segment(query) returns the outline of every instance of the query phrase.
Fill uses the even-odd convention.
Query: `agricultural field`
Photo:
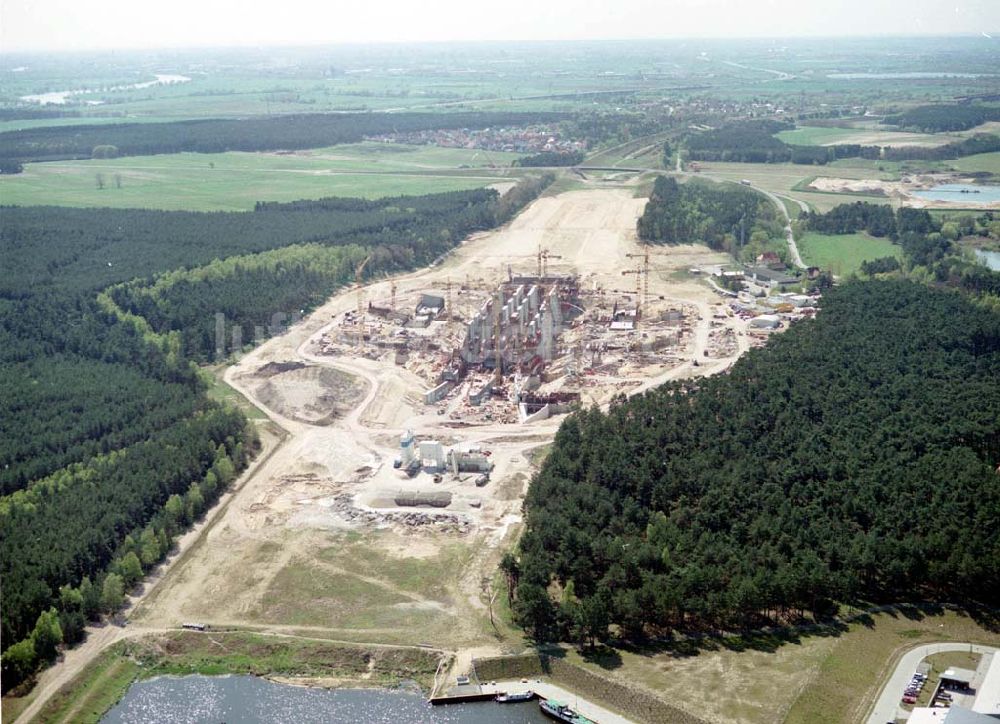
[[[217,154],[186,153],[101,160],[66,161],[28,164],[22,174],[0,177],[0,202],[12,205],[50,205],[207,211],[252,209],[257,201],[288,201],[336,196],[371,198],[462,190],[516,181],[508,166],[518,154],[395,144],[362,143],[285,154],[232,152]]]
[[[924,134],[893,131],[866,124],[864,127],[852,128],[803,126],[795,129],[778,133],[777,138],[789,144],[811,146],[826,146],[842,144],[853,144],[887,146],[937,146],[956,141],[962,140],[962,136],[955,134]]]
[[[884,171],[873,167],[872,162],[852,159],[839,162],[835,165],[836,170],[823,171],[826,167],[821,167],[791,164],[763,164],[707,162],[701,164],[701,175],[715,179],[737,182],[746,179],[754,187],[791,198],[797,202],[805,203],[813,210],[825,212],[840,204],[860,200],[879,202],[876,197],[836,193],[820,193],[805,189],[809,182],[819,173],[828,173],[837,177],[862,179],[871,178],[889,180],[897,178],[897,174],[888,168]]]
[[[951,166],[960,171],[967,172],[985,172],[1000,176],[1000,152],[995,152],[970,156],[952,161],[948,162]]]
[[[797,242],[802,257],[806,264],[832,271],[837,277],[844,277],[858,272],[862,263],[873,259],[892,256],[902,259],[902,248],[884,238],[878,238],[862,233],[839,235],[826,235],[808,231]]]

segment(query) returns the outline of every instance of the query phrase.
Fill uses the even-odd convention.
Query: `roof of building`
[[[440,309],[444,307],[445,301],[443,297],[427,294],[422,294],[417,308],[424,307],[436,308]]]
[[[991,717],[973,711],[960,706],[952,706],[950,707],[918,707],[913,709],[911,715],[907,720],[907,724],[996,724],[997,720]]]
[[[973,711],[995,717],[1000,717],[1000,654],[994,654],[989,668],[982,683],[978,686],[977,695],[973,707]]]
[[[969,684],[975,678],[976,672],[972,670],[955,667],[951,667],[942,673],[940,678]]]
[[[759,279],[763,279],[769,281],[779,284],[791,284],[800,281],[795,277],[790,276],[784,272],[770,269],[766,267],[753,267],[749,269],[749,273]]]

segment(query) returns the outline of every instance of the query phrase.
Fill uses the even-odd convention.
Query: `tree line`
[[[794,124],[767,120],[727,122],[715,129],[689,134],[683,142],[688,160],[751,163],[790,163],[810,165],[824,165],[843,158],[883,159],[895,161],[914,160],[948,160],[1000,150],[1000,136],[987,133],[977,134],[969,138],[936,146],[886,146],[851,144],[839,144],[827,146],[808,146],[788,144],[774,136],[777,132],[794,129]]]
[[[674,177],[660,176],[655,181],[649,200],[637,224],[637,232],[640,239],[663,243],[705,243],[714,249],[726,250],[737,255],[741,247],[756,237],[777,238],[781,236],[783,226],[772,204],[764,196],[749,188],[733,184],[720,184],[695,180],[679,185]]]
[[[808,613],[818,618],[834,614],[838,603],[909,600],[926,596],[987,603],[1000,597],[1000,490],[995,469],[1000,456],[1000,317],[955,294],[906,281],[852,282],[825,295],[822,312],[741,358],[729,374],[669,384],[630,399],[619,398],[606,414],[595,407],[567,418],[525,500],[526,529],[517,554],[504,560],[515,617],[535,637],[552,640],[639,639],[647,635],[782,623]]]
[[[174,535],[198,516],[245,465],[257,444],[241,413],[210,403],[196,365],[211,349],[200,325],[224,307],[238,323],[252,324],[287,304],[296,311],[350,278],[358,258],[373,256],[372,274],[407,269],[427,262],[459,243],[466,234],[503,223],[544,189],[552,175],[527,178],[501,198],[493,189],[378,200],[338,199],[259,205],[254,212],[210,213],[58,208],[3,208],[0,249],[9,273],[0,278],[0,468],[0,561],[4,688],[15,685],[48,658],[57,625],[66,644],[75,641],[88,617],[113,611],[141,574],[167,554]]]
[[[887,116],[882,120],[883,124],[896,126],[903,130],[910,130],[927,133],[952,132],[967,130],[987,122],[1000,120],[1000,107],[961,103],[926,105],[915,107],[898,114]]]
[[[250,255],[236,255],[188,270],[177,270],[160,275],[153,283],[141,280],[111,287],[108,294],[119,308],[144,319],[156,333],[180,332],[185,356],[201,362],[211,360],[217,346],[215,313],[224,313],[228,339],[236,328],[238,338],[250,344],[262,329],[266,334],[275,312],[288,316],[311,310],[340,286],[354,279],[354,270],[363,259],[371,257],[365,272],[369,277],[402,271],[428,264],[469,234],[498,225],[505,208],[495,190],[482,189],[414,197],[402,197],[371,201],[334,199],[286,204],[258,204],[253,216],[258,220],[257,231],[281,239],[280,229],[288,218],[318,217],[326,231],[323,242],[293,245]],[[349,224],[339,229],[337,223],[345,210]],[[541,190],[536,188],[534,194],[521,199],[524,204]]]
[[[383,113],[307,114],[272,117],[254,117],[235,119],[205,119],[152,123],[129,123],[40,127],[0,133],[0,159],[20,162],[92,158],[95,148],[113,149],[113,155],[128,156],[189,152],[208,153],[307,149],[361,141],[367,136],[439,129],[484,128],[495,126],[517,126],[541,123],[553,123],[567,118],[566,114],[534,112],[460,112],[443,114],[410,112],[389,114]]]
[[[529,156],[523,157],[516,161],[515,165],[523,167],[566,167],[579,165],[585,159],[585,153],[581,151],[575,152],[543,152]]]

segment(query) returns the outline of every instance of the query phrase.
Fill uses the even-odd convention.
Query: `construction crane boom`
[[[550,251],[539,246],[538,253],[538,266],[537,271],[539,280],[545,278],[547,271],[547,263],[549,259],[562,259],[562,255],[556,255],[549,252]]]
[[[363,349],[364,343],[364,327],[363,323],[364,315],[364,290],[361,284],[362,276],[364,270],[371,259],[369,255],[359,264],[355,271],[355,281],[358,286],[357,293],[357,315],[356,322],[358,334],[358,347]]]
[[[629,258],[639,258],[643,259],[643,265],[641,269],[642,281],[642,293],[641,297],[637,302],[637,310],[639,310],[649,298],[650,255],[649,248],[649,244],[643,246],[643,253],[632,253],[625,255]],[[639,288],[639,280],[637,277],[637,295]]]

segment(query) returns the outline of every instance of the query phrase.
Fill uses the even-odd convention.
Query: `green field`
[[[791,145],[824,146],[842,144],[853,144],[887,146],[936,146],[962,139],[958,134],[929,134],[902,132],[880,128],[867,123],[864,127],[841,128],[837,127],[818,127],[804,126],[788,131],[783,131],[777,134],[777,138]]]
[[[949,162],[949,164],[958,170],[968,172],[987,172],[1000,175],[1000,152],[994,152],[969,156]]]
[[[518,154],[395,144],[363,143],[286,154],[233,152],[217,154],[186,153],[101,160],[87,160],[28,164],[22,174],[0,177],[0,203],[11,205],[51,205],[182,210],[251,210],[257,201],[286,201],[334,196],[373,198],[469,189],[512,180],[509,165]]]
[[[859,271],[862,262],[888,256],[902,257],[902,249],[885,238],[877,238],[864,234],[826,235],[808,231],[797,243],[804,262],[809,265],[831,270],[836,276],[845,276]]]

